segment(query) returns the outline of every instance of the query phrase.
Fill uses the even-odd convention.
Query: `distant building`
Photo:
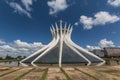
[[[103,48],[103,50],[97,49],[95,49],[92,51],[91,52],[100,57],[120,57],[120,47],[107,47]]]
[[[92,51],[94,54],[100,57],[105,57],[105,54],[104,50],[96,49]]]
[[[104,49],[106,55],[107,53],[107,57],[120,57],[120,48],[118,47],[107,47],[105,48]]]

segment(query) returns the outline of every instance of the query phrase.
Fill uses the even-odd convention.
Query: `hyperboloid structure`
[[[52,40],[50,43],[41,49],[32,54],[21,61],[19,62],[22,63],[30,63],[34,66],[36,66],[35,62],[36,63],[58,63],[60,68],[61,66],[62,68],[62,64],[65,63],[85,63],[83,62],[87,63],[87,66],[92,65],[90,64],[96,62],[98,66],[99,66],[105,63],[105,61],[99,57],[90,52],[85,49],[84,49],[76,44],[71,40],[71,34],[73,29],[71,25],[69,23],[67,26],[67,23],[62,23],[64,22],[60,21],[60,24],[55,23],[55,27],[52,25],[50,29],[52,34],[53,39]]]

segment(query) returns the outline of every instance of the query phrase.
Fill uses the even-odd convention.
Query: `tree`
[[[15,59],[7,54],[5,58],[6,59]]]

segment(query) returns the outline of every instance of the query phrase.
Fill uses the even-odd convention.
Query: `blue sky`
[[[15,56],[20,55],[28,55],[32,53],[50,42],[52,38],[50,31],[50,25],[55,23],[60,21],[58,20],[62,20],[68,23],[71,23],[73,26],[72,40],[79,45],[90,50],[95,49],[100,49],[104,47],[111,47],[115,46],[119,47],[120,45],[120,0],[0,0],[0,56],[4,56],[8,54]]]

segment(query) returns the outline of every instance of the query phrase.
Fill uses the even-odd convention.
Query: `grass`
[[[41,80],[45,80],[47,76],[48,72],[48,68],[46,69],[45,70],[41,78],[39,79]]]
[[[11,69],[11,67],[7,67],[9,68],[0,69],[0,71],[6,71]]]
[[[36,68],[33,68],[28,71],[15,78],[14,80],[19,80],[26,75],[35,69]]]
[[[74,69],[78,71],[79,71],[88,76],[91,77],[96,80],[101,80],[96,77],[87,73],[80,70],[76,68]]]
[[[14,61],[18,61],[20,60],[12,59],[2,59],[4,60],[0,60],[0,62],[9,62]]]
[[[67,80],[72,80],[68,74],[67,74],[63,68],[60,68],[60,69],[63,73],[65,76]]]
[[[0,75],[0,77],[2,77],[8,74],[12,73],[21,69],[22,68],[15,70],[4,73]]]
[[[102,58],[105,60],[120,60],[120,58]]]

